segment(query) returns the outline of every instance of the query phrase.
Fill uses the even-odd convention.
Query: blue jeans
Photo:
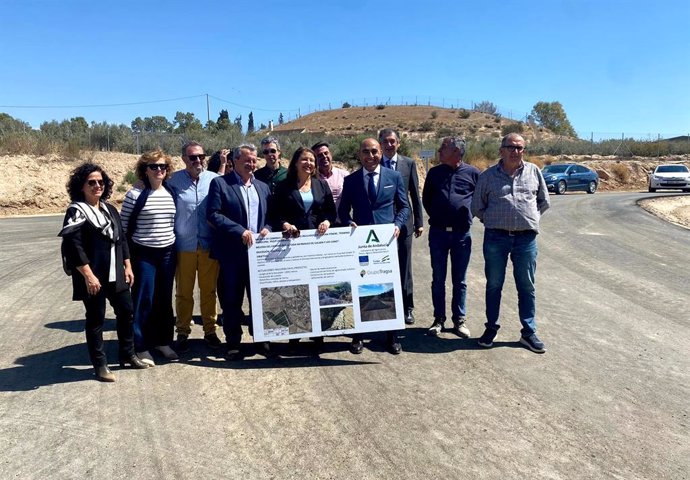
[[[432,282],[431,286],[434,315],[436,319],[446,319],[445,289],[446,283],[448,259],[450,254],[451,266],[452,291],[451,308],[452,318],[455,320],[466,316],[466,299],[467,293],[466,274],[471,255],[472,239],[469,232],[449,232],[442,228],[431,226],[429,232],[429,243],[432,273]]]
[[[496,330],[500,328],[499,317],[502,289],[504,282],[507,263],[509,255],[513,265],[513,274],[518,296],[518,302],[519,318],[522,325],[521,336],[528,336],[536,332],[535,312],[536,308],[535,285],[536,260],[538,252],[536,238],[536,232],[527,232],[515,235],[510,235],[504,231],[486,228],[484,236],[483,251],[485,262],[486,290],[486,315],[487,319],[486,328]]]
[[[154,248],[134,244],[132,251],[132,264],[134,276],[134,282],[132,293],[134,304],[134,344],[137,352],[146,351],[153,347],[172,344],[175,321],[172,306],[172,295],[176,264],[176,259],[174,247]]]

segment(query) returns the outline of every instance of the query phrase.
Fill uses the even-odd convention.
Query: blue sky
[[[393,283],[385,283],[383,284],[377,284],[359,285],[358,290],[359,296],[363,297],[384,294],[394,289]]]
[[[211,95],[211,118],[215,120],[220,109],[228,109],[232,119],[253,110],[256,126],[283,113],[286,119],[320,108],[339,107],[343,101],[359,104],[415,102],[465,106],[484,100],[494,102],[505,116],[524,117],[537,101],[560,101],[579,136],[634,136],[640,138],[688,134],[690,130],[690,1],[675,0],[651,2],[614,0],[458,1],[262,1],[183,1],[2,0],[3,27],[0,31],[0,56],[3,66],[0,82],[0,110],[38,127],[43,121],[81,116],[90,121],[128,124],[137,116],[163,115],[172,120],[176,111],[191,111],[205,123],[207,117],[205,93]],[[180,100],[124,106],[86,106],[170,100]],[[25,106],[79,106],[74,108],[29,108]]]

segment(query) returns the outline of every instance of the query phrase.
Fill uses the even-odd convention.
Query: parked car
[[[575,164],[552,164],[542,168],[542,173],[545,179],[549,191],[553,191],[557,194],[563,194],[567,191],[585,191],[589,194],[595,193],[597,189],[599,181],[598,174],[594,171],[581,165]]]
[[[681,164],[671,164],[669,165],[658,165],[650,175],[649,180],[649,192],[656,192],[657,189],[680,189],[685,192],[690,192],[690,172],[686,166]]]

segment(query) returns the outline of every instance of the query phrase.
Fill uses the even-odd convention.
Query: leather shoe
[[[150,365],[144,362],[138,357],[134,354],[125,358],[120,358],[120,367],[123,368],[128,365],[135,369],[144,369],[149,368]]]
[[[405,324],[409,325],[413,325],[415,323],[415,319],[413,313],[413,309],[408,307],[405,319]]]
[[[256,346],[256,353],[263,356],[268,359],[278,358],[278,355],[270,348],[270,342],[259,342]]]
[[[389,343],[388,344],[388,352],[394,355],[398,355],[402,352],[401,344],[396,340]]]
[[[110,370],[107,366],[103,366],[96,369],[96,378],[98,381],[112,383],[110,382],[115,382],[116,378],[114,374]]]
[[[350,352],[353,354],[361,354],[363,350],[363,341],[360,339],[353,339],[350,348]]]
[[[228,349],[226,356],[226,360],[229,361],[240,361],[244,359],[244,355],[239,348],[236,348],[232,347]]]

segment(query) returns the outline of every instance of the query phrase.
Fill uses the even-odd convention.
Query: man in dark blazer
[[[245,292],[249,286],[249,272],[247,248],[253,245],[255,232],[265,237],[271,230],[266,217],[267,209],[271,194],[268,185],[255,179],[253,175],[257,165],[256,147],[251,144],[242,144],[234,150],[235,170],[212,181],[209,189],[207,211],[207,219],[213,228],[210,252],[211,258],[217,259],[220,265],[219,286],[219,298],[224,315],[223,328],[228,345],[228,360],[241,360],[244,356],[240,349],[244,314],[242,307]],[[258,345],[260,353],[268,354],[268,342]]]
[[[368,138],[361,143],[357,156],[363,167],[345,178],[338,213],[339,218],[344,225],[349,225],[355,228],[359,225],[386,224],[395,223],[394,235],[397,239],[409,215],[409,208],[401,175],[395,171],[381,166],[382,151],[379,143],[376,139]],[[398,354],[402,351],[398,338],[398,332],[389,332],[387,339],[388,350],[393,354]],[[361,353],[363,349],[362,335],[358,334],[353,337],[350,351],[355,354]]]
[[[415,238],[419,237],[423,232],[423,214],[416,163],[413,159],[397,153],[400,146],[400,138],[395,130],[389,128],[379,131],[379,142],[383,149],[383,155],[382,164],[400,173],[402,177],[405,190],[405,197],[410,205],[411,213],[402,228],[398,242],[398,254],[406,324],[411,325],[415,322],[413,311],[414,307],[413,294],[412,259],[412,245],[413,233]]]

